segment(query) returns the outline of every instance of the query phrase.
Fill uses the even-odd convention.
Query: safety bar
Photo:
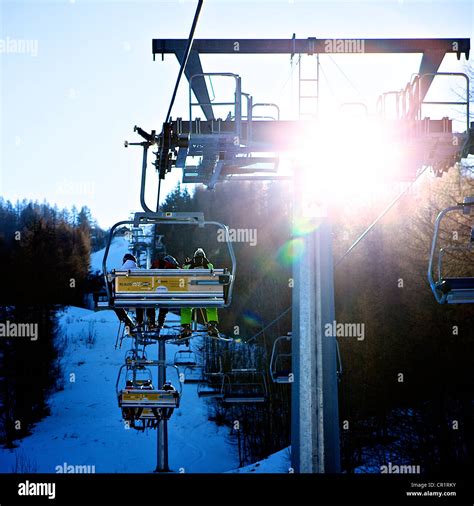
[[[469,101],[469,77],[465,73],[455,72],[438,72],[436,73],[425,73],[420,76],[420,85],[424,78],[428,77],[445,76],[453,76],[464,77],[466,82],[466,101],[462,102],[454,101],[422,101],[420,97],[421,93],[421,86],[418,86],[419,117],[421,118],[422,114],[422,105],[466,105],[466,134],[470,135],[469,134],[470,128],[470,119],[469,112],[470,114]]]
[[[280,120],[280,109],[278,105],[274,103],[254,103],[252,107],[252,118],[264,119],[279,120]],[[253,114],[253,109],[257,108],[255,107],[272,107],[276,109],[277,114],[276,118],[272,116],[257,116]]]
[[[192,133],[192,108],[197,106],[200,107],[204,105],[215,106],[226,105],[230,105],[234,106],[235,128],[235,134],[238,138],[240,144],[241,134],[242,103],[241,79],[239,75],[232,73],[198,73],[200,74],[195,74],[189,77],[189,132]],[[192,83],[195,78],[200,77],[204,78],[207,76],[211,76],[230,77],[234,78],[235,82],[234,102],[192,102]]]
[[[231,303],[237,263],[236,258],[230,237],[228,226],[215,221],[204,221],[202,213],[177,213],[165,212],[163,213],[136,213],[133,220],[124,220],[117,223],[111,227],[102,263],[102,269],[108,302],[110,307],[114,305],[111,291],[108,280],[107,260],[115,230],[122,225],[128,225],[138,223],[168,225],[174,224],[189,225],[196,225],[202,227],[210,225],[216,226],[224,231],[225,241],[231,259],[230,282],[227,293],[227,299],[224,305],[217,307],[228,307]],[[170,306],[179,307],[178,305],[170,304]],[[138,304],[139,307],[147,304]],[[214,307],[204,305],[201,307]]]
[[[121,379],[122,372],[124,368],[127,368],[127,373],[131,370],[133,370],[128,367],[128,364],[124,363],[119,369],[115,387],[117,396],[119,396],[120,393],[122,389],[119,388],[119,384]],[[176,371],[177,375],[177,379],[179,384],[179,388],[177,392],[181,397],[183,387],[181,381],[179,381],[180,377],[179,374],[179,370],[177,366],[170,364],[160,364],[167,368],[169,367],[174,369]],[[152,380],[152,374],[150,370],[148,369],[150,373],[151,378]]]
[[[273,382],[277,382],[276,374],[275,376],[274,371],[274,367],[276,364],[276,360],[278,356],[292,357],[292,353],[284,353],[276,352],[278,342],[285,340],[290,342],[292,339],[292,335],[290,334],[285,336],[280,336],[276,338],[273,344],[271,357],[270,360],[270,376]]]
[[[471,242],[467,245],[462,245],[450,246],[445,248],[441,248],[439,251],[438,260],[438,270],[437,268],[438,275],[438,279],[442,279],[442,260],[446,252],[447,253],[448,253],[452,251],[460,251],[473,250],[474,246]]]
[[[421,119],[423,105],[462,105],[466,106],[466,132],[469,133],[470,123],[469,115],[470,111],[469,100],[469,87],[470,83],[469,78],[465,73],[457,72],[437,72],[435,73],[413,74],[411,81],[407,84],[403,90],[395,91],[390,91],[382,94],[378,97],[376,110],[384,119],[386,110],[386,100],[388,96],[395,95],[396,99],[395,105],[396,107],[396,115],[397,119]],[[421,82],[428,77],[435,77],[437,76],[454,76],[463,77],[466,81],[466,101],[427,101],[421,100]]]
[[[441,211],[436,218],[431,248],[430,253],[430,257],[428,269],[428,280],[432,291],[438,303],[443,303],[443,298],[437,288],[437,283],[441,281],[441,277],[438,277],[437,281],[434,280],[433,275],[433,265],[436,252],[436,247],[439,235],[440,224],[443,218],[449,213],[456,211],[461,211],[466,214],[466,209],[471,209],[474,205],[474,200],[471,201],[472,198],[466,198],[464,203],[460,203],[454,206],[451,206]],[[438,271],[439,273],[439,266]]]
[[[268,388],[265,376],[265,373],[256,371],[258,372],[248,373],[248,375],[253,376],[253,381],[235,381],[235,377],[239,375],[234,372],[225,373],[222,379],[222,386],[223,402],[234,403],[243,403],[264,402],[268,396]],[[261,381],[257,381],[257,378],[261,378]]]
[[[385,118],[386,108],[386,103],[387,97],[395,95],[396,99],[396,118],[398,119],[400,116],[400,107],[399,103],[400,101],[400,97],[403,92],[401,91],[390,91],[384,93],[379,96],[377,101],[376,108],[376,113],[383,118]]]

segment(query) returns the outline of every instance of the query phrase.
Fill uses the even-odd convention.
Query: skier
[[[177,396],[177,391],[170,381],[166,381],[162,387],[162,390],[165,391],[176,393]],[[161,412],[164,419],[169,419],[173,413],[174,412],[174,408],[161,408]]]
[[[167,391],[176,391],[176,389],[172,384],[170,381],[166,381],[163,386],[162,389],[162,390]]]
[[[141,385],[140,389],[145,390],[153,390],[153,386],[151,380],[145,380],[143,384]]]
[[[204,251],[202,248],[198,248],[195,252],[192,259],[187,258],[184,265],[184,269],[193,269],[197,268],[206,269],[214,269],[213,264],[207,259]],[[192,308],[181,308],[181,323],[182,329],[179,338],[182,339],[187,339],[192,336],[191,328],[192,314]],[[218,323],[217,308],[206,308],[208,335],[212,337],[219,337],[219,332],[217,327]]]
[[[155,310],[150,310],[150,313],[148,317],[150,330],[156,330],[158,334],[159,334],[164,325],[165,319],[167,314],[169,310],[165,308],[160,308],[158,318],[158,322],[157,327],[155,322],[156,314]],[[173,256],[169,255],[165,255],[163,258],[155,260],[151,265],[152,269],[175,269],[179,268],[179,263]]]
[[[114,310],[120,321],[124,323],[126,329],[126,333],[130,333],[130,329],[134,328],[134,323],[123,308],[115,308]],[[135,270],[139,269],[135,256],[129,253],[128,253],[123,256],[121,270]],[[144,313],[143,308],[135,308],[136,317],[137,323],[137,330],[141,330],[143,323],[144,317]],[[154,309],[147,309],[147,318],[154,321],[155,315]]]

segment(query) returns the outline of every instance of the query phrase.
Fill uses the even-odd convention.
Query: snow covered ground
[[[18,454],[20,460],[28,460],[32,471],[54,473],[56,466],[64,464],[95,466],[95,472],[152,472],[156,466],[156,431],[139,432],[124,427],[116,400],[115,385],[118,371],[130,342],[124,340],[122,350],[113,350],[118,326],[116,315],[110,311],[97,312],[71,307],[59,318],[63,334],[66,338],[66,350],[63,359],[63,366],[65,377],[64,389],[51,396],[51,415],[40,422],[33,428],[31,435],[18,442],[20,446],[13,450],[0,449],[0,472],[11,472]],[[206,401],[197,397],[197,384],[184,384],[181,408],[176,410],[169,423],[169,462],[172,470],[184,472],[223,472],[238,467],[238,460],[235,448],[229,441],[229,429],[218,426],[208,420]],[[171,360],[178,347],[167,343],[167,356]],[[95,336],[95,344],[88,343],[90,334]],[[170,369],[169,378],[173,379]]]
[[[17,442],[18,447],[12,450],[0,449],[0,472],[11,472],[18,465],[28,472],[54,473],[57,466],[95,466],[95,472],[142,473],[152,472],[156,466],[156,431],[139,432],[125,428],[115,394],[115,383],[126,352],[131,346],[130,340],[124,340],[122,349],[114,350],[118,327],[117,316],[111,311],[98,312],[70,306],[59,318],[61,328],[59,341],[63,340],[64,352],[62,363],[64,374],[64,390],[54,393],[50,400],[51,414],[33,427],[31,435]],[[197,473],[240,472],[289,472],[289,450],[283,450],[258,463],[239,469],[237,449],[229,440],[229,428],[219,427],[208,419],[207,400],[197,397],[197,384],[184,384],[180,408],[175,411],[168,424],[169,438],[169,464],[173,471]],[[129,241],[123,237],[116,237],[111,245],[108,261],[109,269],[121,267],[123,255],[128,251]],[[90,271],[101,271],[104,249],[91,254]],[[178,346],[167,343],[167,361],[171,363]],[[178,325],[178,317],[169,313],[166,324]],[[157,345],[147,349],[148,358],[156,358]],[[169,368],[167,377],[177,385],[176,374]],[[153,373],[156,379],[156,366]]]
[[[289,473],[291,468],[290,455],[290,448],[285,448],[263,460],[241,468],[230,471],[228,473]]]
[[[124,254],[128,253],[130,242],[126,237],[115,237],[112,242],[109,252],[107,263],[108,269],[118,269],[121,267]],[[102,272],[102,262],[105,249],[98,250],[90,255],[90,270],[93,272]]]

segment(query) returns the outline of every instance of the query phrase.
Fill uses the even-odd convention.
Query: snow
[[[247,466],[228,472],[230,473],[289,473],[291,469],[290,452],[290,448],[288,447],[279,451],[265,459]]]
[[[15,467],[27,472],[54,473],[57,466],[94,466],[96,473],[150,473],[156,468],[156,431],[139,432],[125,427],[117,403],[115,387],[118,371],[131,344],[129,340],[124,340],[122,349],[114,350],[118,327],[117,317],[113,311],[95,311],[69,306],[59,317],[60,330],[58,342],[64,346],[64,355],[61,360],[64,374],[64,389],[53,394],[49,401],[51,414],[32,427],[30,436],[16,442],[17,449],[0,449],[0,472],[12,472]],[[197,397],[197,383],[184,384],[180,408],[176,410],[168,423],[169,447],[169,463],[172,470],[177,472],[206,473],[230,472],[247,473],[287,473],[290,466],[288,449],[282,450],[264,460],[238,470],[237,448],[230,441],[229,428],[221,427],[208,420],[208,400]],[[121,267],[123,255],[129,251],[129,240],[124,237],[115,237],[111,244],[107,264],[109,270]],[[101,272],[105,248],[92,254],[90,260],[90,272]],[[172,362],[175,352],[185,348],[167,343],[166,350],[168,363]],[[179,317],[169,312],[166,324],[179,325]],[[156,345],[147,348],[148,358],[156,358]],[[176,385],[178,380],[170,368],[167,377]],[[199,338],[195,338],[192,346],[197,346]],[[153,371],[156,384],[156,366]]]
[[[108,269],[118,269],[121,267],[124,254],[129,252],[129,247],[130,243],[128,239],[124,237],[115,237],[112,242],[109,251],[107,262]],[[102,272],[102,264],[105,248],[90,254],[90,270],[93,272]]]
[[[62,329],[60,337],[65,339],[65,351],[62,361],[64,373],[64,389],[52,395],[50,399],[51,414],[33,427],[31,435],[17,442],[18,447],[12,450],[2,449],[0,453],[0,472],[12,472],[17,457],[23,461],[27,460],[32,472],[54,473],[57,466],[66,464],[75,466],[82,465],[95,466],[95,472],[140,473],[152,472],[156,466],[156,431],[139,432],[125,428],[116,399],[115,384],[119,368],[124,362],[125,353],[130,346],[130,340],[124,340],[122,349],[114,350],[118,326],[117,316],[111,311],[96,312],[71,306],[58,318]],[[169,422],[169,461],[172,471],[213,473],[224,472],[238,467],[238,458],[236,448],[229,440],[229,428],[219,427],[208,419],[207,400],[197,397],[197,384],[184,384],[180,408],[176,410]],[[167,360],[172,360],[176,349],[185,349],[167,343]],[[154,358],[157,347],[152,345],[148,351],[149,358]],[[177,325],[177,316],[170,313],[168,323]],[[167,375],[173,383],[177,381],[170,368]],[[121,249],[120,242],[116,250]]]

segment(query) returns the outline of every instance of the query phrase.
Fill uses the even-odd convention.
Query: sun
[[[383,124],[376,119],[363,117],[342,120],[335,115],[332,120],[323,123],[309,122],[305,136],[301,139],[297,150],[291,153],[290,158],[296,180],[296,190],[303,198],[308,200],[308,205],[318,206],[363,203],[384,198],[393,193],[394,186],[400,178],[399,174],[403,169],[404,152],[402,147],[393,141],[390,135],[385,129]]]

